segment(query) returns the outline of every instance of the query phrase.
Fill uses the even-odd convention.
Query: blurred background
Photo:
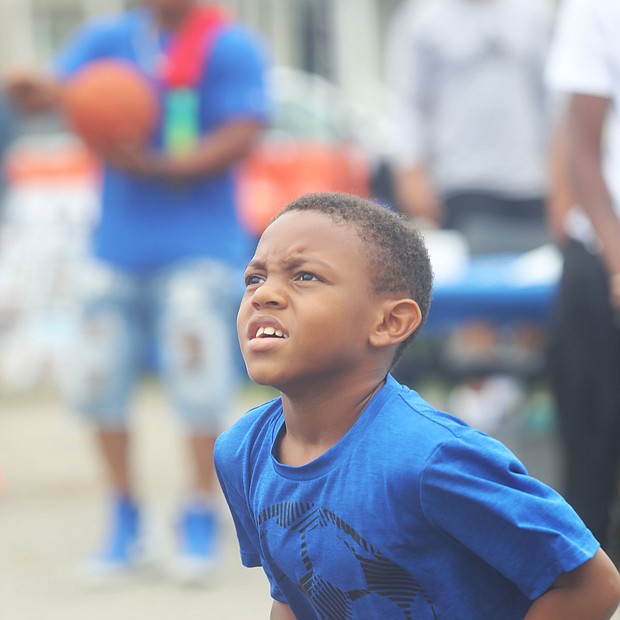
[[[169,618],[172,613],[192,617],[205,613],[228,619],[267,617],[269,604],[266,582],[260,572],[241,569],[231,524],[224,542],[224,568],[213,584],[199,590],[182,589],[155,575],[150,579],[100,591],[84,590],[76,582],[74,569],[100,528],[101,474],[83,425],[67,411],[59,393],[65,356],[77,313],[76,268],[88,250],[88,233],[97,216],[96,161],[56,115],[48,115],[31,120],[19,119],[5,159],[7,185],[2,199],[0,225],[0,617],[14,620],[98,618]],[[253,216],[311,190],[353,191],[397,209],[390,157],[400,131],[394,115],[395,96],[386,83],[386,36],[400,0],[222,0],[239,18],[260,32],[269,44],[273,62],[270,78],[277,110],[271,127],[241,170],[241,205],[251,202]],[[398,368],[397,377],[417,389],[435,405],[449,410],[508,443],[532,473],[561,491],[562,485],[555,413],[545,377],[548,320],[562,261],[551,242],[531,252],[472,262],[461,237],[429,231],[427,236],[436,272],[437,290],[430,323]],[[69,36],[88,18],[122,10],[136,3],[119,0],[0,0],[0,74],[23,67],[44,69]],[[137,397],[138,476],[155,508],[153,532],[161,538],[162,554],[168,549],[166,516],[175,500],[186,466],[177,446],[169,438],[175,424],[157,384],[147,374]],[[475,354],[459,346],[459,326],[468,319],[494,325],[493,337]],[[245,383],[238,397],[237,415],[267,397],[270,392]],[[469,376],[494,378],[481,402],[459,384]],[[253,219],[247,224],[258,234],[263,223]]]
[[[252,203],[253,220],[247,224],[258,232],[265,223],[257,215],[306,192],[327,189],[381,197],[385,201],[393,200],[387,157],[394,129],[388,110],[392,104],[389,91],[382,81],[382,50],[387,23],[397,1],[347,4],[328,1],[283,1],[225,2],[241,19],[258,30],[269,43],[273,64],[270,79],[276,106],[275,119],[260,144],[241,171],[241,206]],[[15,118],[15,135],[4,161],[8,186],[3,199],[2,242],[0,253],[0,331],[4,353],[0,373],[0,390],[23,390],[53,379],[74,302],[73,268],[87,250],[87,232],[97,216],[96,161],[56,115],[48,114],[30,118]],[[8,17],[0,25],[0,74],[22,68],[46,68],[59,48],[85,19],[130,7],[132,2],[48,1],[25,3],[0,0]]]

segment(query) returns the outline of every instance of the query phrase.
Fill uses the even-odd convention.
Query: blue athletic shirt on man
[[[450,415],[436,410],[417,394],[390,377],[346,435],[321,457],[301,467],[284,466],[274,457],[274,446],[284,424],[281,399],[276,399],[249,411],[217,440],[215,454],[217,472],[234,519],[244,566],[262,566],[270,581],[272,598],[290,605],[297,620],[395,618],[422,620],[520,619],[562,572],[570,571],[592,557],[600,545],[558,493],[528,475],[524,467],[506,447]]]
[[[204,257],[240,266],[251,256],[252,238],[238,223],[235,208],[235,170],[231,169],[180,185],[136,177],[105,165],[103,175],[100,220],[94,232],[94,253],[96,257],[122,269],[139,272],[155,269],[179,260]],[[264,82],[265,54],[257,39],[246,28],[231,22],[218,34],[198,88],[200,101],[199,123],[201,136],[228,121],[245,118],[265,121],[269,113],[269,103]],[[55,63],[56,73],[60,79],[66,79],[91,61],[107,58],[127,60],[152,81],[153,85],[161,92],[162,87],[154,70],[159,55],[165,51],[171,38],[157,35],[149,10],[139,8],[121,15],[94,21],[83,29],[60,54]],[[151,146],[162,149],[161,119]]]

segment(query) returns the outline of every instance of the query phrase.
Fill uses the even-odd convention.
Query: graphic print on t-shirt
[[[257,521],[262,545],[267,546],[271,556],[277,558],[280,572],[274,571],[274,578],[279,582],[287,578],[307,597],[320,620],[353,620],[372,617],[411,620],[438,620],[433,604],[414,577],[384,555],[337,515],[325,507],[317,507],[311,502],[281,502],[267,508],[260,513]],[[284,548],[284,553],[272,552]],[[279,558],[286,558],[285,565]]]

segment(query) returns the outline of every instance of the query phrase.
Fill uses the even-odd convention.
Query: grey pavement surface
[[[104,523],[103,478],[92,446],[90,434],[81,422],[68,413],[54,392],[18,398],[0,394],[0,620],[158,620],[212,618],[229,620],[268,619],[271,606],[266,578],[259,569],[244,569],[240,563],[233,529],[222,498],[221,509],[224,518],[220,568],[207,585],[191,588],[180,585],[170,578],[166,566],[174,551],[173,525],[178,500],[183,494],[186,469],[181,436],[160,392],[151,385],[140,390],[136,403],[137,438],[135,466],[145,502],[151,512],[150,529],[157,544],[160,568],[146,575],[95,587],[84,583],[79,567],[98,541]],[[239,413],[255,403],[246,393],[237,405]]]

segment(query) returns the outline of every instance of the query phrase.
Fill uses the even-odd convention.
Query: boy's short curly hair
[[[371,201],[350,194],[325,192],[307,194],[288,204],[273,220],[293,211],[315,211],[325,214],[337,224],[349,225],[353,226],[361,239],[365,254],[372,271],[370,278],[376,294],[389,293],[403,294],[417,302],[422,314],[422,321],[413,334],[399,346],[395,356],[394,363],[400,358],[406,347],[420,330],[428,315],[432,294],[433,274],[430,259],[423,237],[406,216],[394,212]]]

